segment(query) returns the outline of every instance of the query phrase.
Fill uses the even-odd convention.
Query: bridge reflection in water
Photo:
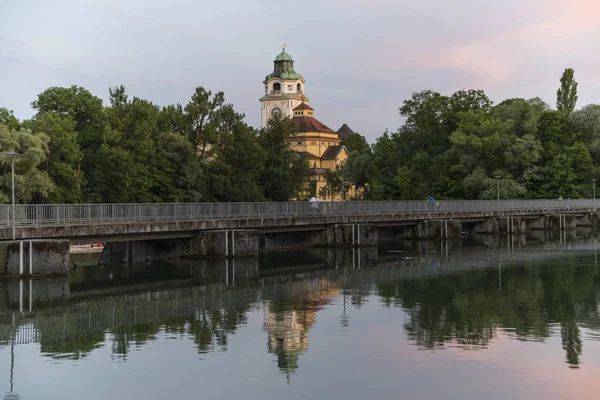
[[[113,355],[126,358],[130,348],[155,340],[162,332],[193,340],[199,353],[226,350],[229,336],[246,323],[250,312],[262,312],[268,351],[276,355],[279,368],[289,376],[298,366],[299,355],[308,350],[308,335],[320,310],[334,303],[344,303],[340,324],[343,329],[353,326],[345,307],[359,308],[373,297],[384,307],[402,307],[406,312],[405,334],[422,349],[442,348],[450,343],[472,348],[486,347],[500,330],[517,339],[542,341],[560,333],[568,365],[576,368],[580,363],[582,329],[588,339],[600,338],[598,307],[599,300],[596,239],[561,240],[522,248],[517,238],[510,237],[501,239],[487,239],[471,248],[464,242],[406,242],[378,249],[316,249],[296,254],[270,254],[264,259],[202,261],[180,260],[164,266],[172,271],[169,281],[148,279],[132,285],[128,280],[145,270],[140,266],[114,268],[113,279],[88,286],[75,274],[71,286],[66,278],[40,281],[6,281],[0,283],[0,346],[40,343],[41,352],[49,357],[77,359],[83,358],[106,343],[110,343]],[[94,276],[108,274],[106,269],[99,273],[96,266],[80,267]],[[269,267],[274,263],[289,265],[285,268]]]

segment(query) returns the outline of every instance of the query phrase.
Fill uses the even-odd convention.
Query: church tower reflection
[[[299,282],[298,285],[293,285],[294,297],[283,300],[267,300],[264,304],[264,328],[268,335],[268,351],[277,355],[277,364],[280,370],[286,374],[289,384],[291,375],[298,367],[299,356],[308,350],[308,335],[309,331],[316,321],[317,312],[333,302],[340,294],[339,284],[323,279],[318,279],[311,281]]]

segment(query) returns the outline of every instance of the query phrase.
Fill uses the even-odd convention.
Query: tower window
[[[300,83],[298,83],[297,86],[297,92],[301,93],[302,91],[302,87]]]
[[[275,91],[279,91],[281,90],[281,86],[280,83],[274,83],[273,86],[273,90]]]
[[[293,90],[293,86],[292,85],[288,85],[288,91],[292,91]]]

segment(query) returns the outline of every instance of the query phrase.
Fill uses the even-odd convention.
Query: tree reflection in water
[[[412,267],[400,261],[358,269],[346,268],[314,270],[307,273],[288,274],[235,286],[212,285],[126,295],[80,303],[20,318],[17,336],[22,338],[25,331],[32,332],[31,339],[18,339],[24,342],[40,342],[42,354],[55,358],[82,359],[99,347],[109,343],[114,359],[125,361],[132,347],[140,347],[163,336],[191,339],[200,354],[227,350],[229,338],[243,325],[247,324],[249,312],[254,310],[262,314],[268,352],[275,354],[278,368],[289,377],[299,366],[300,356],[308,350],[309,332],[317,319],[318,312],[332,303],[339,303],[341,318],[338,329],[352,329],[354,323],[349,325],[347,311],[362,312],[362,304],[375,299],[384,307],[401,309],[407,316],[404,328],[408,340],[424,349],[442,349],[451,344],[474,350],[488,347],[500,332],[512,338],[525,341],[544,341],[551,336],[560,334],[568,365],[574,369],[579,366],[583,349],[582,328],[589,332],[588,339],[598,341],[600,328],[598,309],[598,280],[593,260],[586,256],[570,256],[543,262],[537,261],[496,268],[476,268],[450,272],[437,268],[434,275],[406,273]],[[0,315],[0,345],[8,345],[11,331],[3,328],[5,316]]]

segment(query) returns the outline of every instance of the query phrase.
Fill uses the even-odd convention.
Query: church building
[[[306,198],[311,195],[310,191],[317,189],[315,194],[319,195],[327,183],[323,177],[328,170],[335,170],[337,166],[341,166],[348,157],[348,151],[341,143],[340,134],[327,126],[314,117],[314,109],[308,104],[309,100],[305,95],[305,81],[302,75],[295,72],[294,67],[294,61],[284,48],[274,61],[274,71],[266,77],[264,81],[265,94],[260,100],[261,104],[262,126],[265,127],[272,116],[281,115],[289,117],[296,129],[296,135],[289,139],[291,147],[309,161],[309,167],[305,173],[305,184],[302,192],[298,194],[298,198]],[[332,198],[331,195],[321,200],[340,200],[339,194]],[[344,123],[344,127],[349,128]]]

